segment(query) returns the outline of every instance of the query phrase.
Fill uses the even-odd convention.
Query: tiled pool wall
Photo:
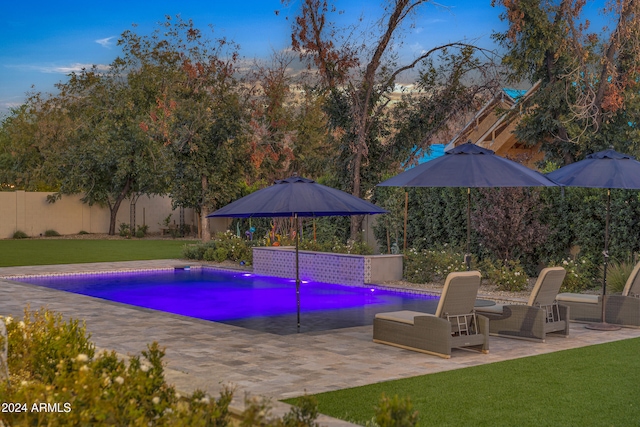
[[[172,272],[176,270],[208,270],[237,273],[243,273],[243,275],[259,275],[256,273],[251,273],[246,270],[236,270],[227,268],[208,265],[196,265],[189,265],[170,267],[153,267],[130,269],[106,270],[63,272],[35,273],[36,274],[18,274],[4,275],[0,276],[0,280],[18,280],[28,278],[59,277],[72,276],[108,276],[121,275],[154,274],[160,272]],[[366,286],[367,288],[385,290],[407,294],[420,295],[439,296],[440,292],[434,292],[429,290],[416,288],[402,288],[376,283],[371,283],[355,282],[351,284],[343,283],[337,283],[353,286]],[[267,276],[265,273],[260,275]],[[313,280],[319,282],[321,280]]]
[[[21,279],[31,277],[48,277],[81,276],[85,276],[89,275],[93,276],[100,275],[120,275],[143,274],[151,274],[159,272],[171,272],[177,269],[199,269],[203,267],[199,265],[193,265],[191,266],[185,265],[183,266],[155,267],[149,268],[128,268],[113,270],[96,270],[78,271],[58,272],[27,274],[16,274],[0,276],[0,278],[9,280],[16,279]]]
[[[362,255],[342,254],[308,251],[299,251],[299,270],[301,279],[330,283],[337,283],[349,285],[358,285],[391,281],[397,281],[402,279],[402,255]],[[285,278],[296,278],[295,249],[291,247],[266,247],[264,248],[253,248],[253,269],[255,274]]]

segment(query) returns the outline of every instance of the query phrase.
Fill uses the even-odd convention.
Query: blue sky
[[[135,23],[139,34],[149,34],[165,16],[179,14],[185,19],[192,19],[198,28],[206,29],[209,24],[213,25],[216,36],[224,36],[238,43],[245,58],[266,57],[273,51],[288,48],[290,41],[290,23],[285,18],[294,14],[300,1],[294,1],[288,9],[283,8],[279,0],[252,0],[238,1],[220,0],[198,1],[112,1],[108,2],[74,1],[40,1],[19,0],[5,2],[2,13],[3,18],[0,27],[0,112],[5,112],[8,107],[20,105],[33,85],[37,91],[53,92],[55,83],[66,79],[67,74],[84,66],[108,64],[120,53],[116,43],[119,35]],[[481,45],[491,47],[490,33],[494,30],[501,30],[505,27],[498,17],[500,9],[490,7],[490,0],[440,0],[448,9],[427,6],[420,15],[406,41],[407,55],[444,42],[478,38]],[[381,0],[336,0],[337,9],[344,10],[342,17],[345,21],[354,21],[361,16],[366,20],[379,16]]]

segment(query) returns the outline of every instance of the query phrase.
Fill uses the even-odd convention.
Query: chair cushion
[[[471,313],[476,299],[478,290],[481,282],[481,273],[478,271],[468,271],[464,272],[455,272],[449,273],[446,279],[437,308],[435,312],[436,317],[445,318],[447,314],[464,314]]]
[[[566,293],[561,293],[556,296],[556,301],[561,302],[588,303],[586,304],[598,304],[600,296],[595,294],[588,294]]]
[[[375,316],[376,319],[380,319],[413,325],[414,323],[414,317],[419,316],[434,316],[431,314],[422,312],[403,310],[402,311],[379,313],[378,312]]]
[[[547,267],[541,271],[528,301],[528,306],[540,306],[552,304],[558,293],[565,277],[567,271],[562,267]]]

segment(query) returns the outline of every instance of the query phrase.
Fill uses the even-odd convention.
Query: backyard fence
[[[13,192],[0,192],[0,238],[10,238],[17,231],[22,231],[31,236],[39,236],[49,230],[54,230],[61,234],[76,234],[82,231],[90,233],[107,233],[109,229],[110,213],[108,207],[101,207],[97,205],[90,206],[80,201],[81,195],[64,196],[54,203],[48,203],[47,196],[54,194],[46,192],[34,192],[17,191]],[[135,204],[135,222],[137,226],[147,225],[149,232],[160,232],[165,225],[165,219],[171,214],[170,225],[180,224],[180,214],[179,209],[173,210],[171,206],[171,199],[167,197],[154,197],[140,196]],[[121,223],[131,223],[131,200],[126,199],[121,205],[117,215],[116,227]],[[197,229],[197,217],[192,209],[184,209],[184,223],[190,226],[192,230]]]

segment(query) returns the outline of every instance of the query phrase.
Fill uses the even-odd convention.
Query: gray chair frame
[[[425,353],[449,359],[453,348],[469,347],[484,353],[489,353],[489,323],[487,318],[476,314],[473,308],[481,280],[481,274],[476,271],[450,273],[447,277],[435,315],[413,311],[402,311],[376,314],[373,327],[373,341],[406,349]]]
[[[640,327],[640,261],[635,266],[626,283],[621,295],[605,295],[606,304],[605,311],[606,309],[605,317],[607,323],[617,324],[626,327]],[[569,306],[571,311],[570,320],[578,322],[598,322],[602,321],[602,295],[581,294],[571,293],[560,293],[557,298],[563,304]]]
[[[567,271],[561,267],[549,267],[543,269],[540,273],[528,301],[527,305],[499,305],[487,307],[476,307],[476,311],[490,319],[490,334],[496,336],[523,339],[541,342],[545,342],[547,334],[557,334],[565,337],[569,335],[569,319],[570,307],[556,303],[556,298]]]

